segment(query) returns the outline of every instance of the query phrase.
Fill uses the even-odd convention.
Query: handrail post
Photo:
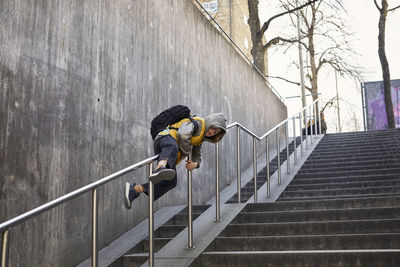
[[[296,137],[295,122],[295,117],[293,117],[293,137],[294,153],[294,164],[297,165],[297,150]]]
[[[241,127],[237,126],[237,197],[238,203],[241,203],[241,167],[240,150],[240,128]]]
[[[310,143],[313,144],[313,138],[312,127],[313,129],[312,120],[313,116],[312,111],[312,105],[310,105],[309,108],[309,116],[310,120],[309,118],[310,124]]]
[[[257,138],[253,137],[253,166],[254,184],[254,203],[256,203],[258,202],[257,189],[257,154],[256,143],[256,139]]]
[[[192,249],[194,248],[193,243],[193,227],[192,208],[192,171],[188,170],[187,169],[188,185],[188,245],[187,249]],[[190,161],[192,160],[192,156],[191,153],[189,153],[188,158],[189,162]]]
[[[322,124],[321,115],[320,108],[321,106],[320,99],[318,99],[318,108],[319,106],[318,110],[319,124],[319,133],[322,134]]]
[[[286,130],[285,128],[286,140],[286,146],[287,162],[287,174],[290,174],[290,161],[289,144],[289,132],[288,128],[289,124],[289,120],[287,120],[285,124]]]
[[[270,179],[270,165],[269,148],[269,139],[267,135],[266,140],[266,169],[267,187],[267,196],[269,199],[270,195],[271,188]]]
[[[98,251],[97,247],[98,241],[97,243],[98,237],[98,205],[97,188],[92,189],[92,253],[91,266],[93,267],[97,267],[98,265]]]
[[[1,267],[7,267],[8,265],[9,247],[9,240],[8,242],[9,236],[9,230],[11,229],[6,229],[2,234],[2,243],[1,260]]]
[[[300,138],[300,142],[301,154],[301,158],[303,155],[303,140],[302,125],[302,112],[300,112],[299,115],[299,124]]]
[[[278,183],[280,186],[281,182],[281,174],[280,157],[280,152],[279,135],[279,126],[276,130],[276,141],[277,153],[277,157],[278,163],[277,161],[278,173]]]
[[[308,121],[307,122],[308,118],[307,108],[306,107],[304,111],[305,113],[305,138],[306,146],[306,150],[308,150],[308,125],[307,127]]]
[[[220,216],[220,201],[219,182],[219,145],[218,141],[215,145],[215,152],[216,178],[216,182],[215,188],[216,192],[216,217],[215,222],[217,222],[217,223],[221,221]]]
[[[149,193],[148,191],[149,197],[149,247],[149,266],[152,267],[154,266],[154,249],[153,245],[154,239],[154,184],[149,178],[149,188],[148,186]],[[153,164],[152,161],[149,165],[148,172],[149,176],[152,174],[153,170]]]
[[[317,115],[316,110],[317,112],[316,107],[316,103],[315,101],[313,105],[314,111],[314,137],[317,138]]]

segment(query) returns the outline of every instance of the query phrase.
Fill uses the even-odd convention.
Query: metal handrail
[[[60,205],[66,202],[94,189],[115,179],[125,174],[135,170],[152,162],[158,158],[158,155],[151,157],[137,163],[119,171],[90,184],[76,190],[56,199],[45,204],[20,215],[1,224],[0,225],[0,233],[10,228],[27,220],[32,217],[36,216],[52,208]]]
[[[98,262],[97,231],[98,220],[97,215],[98,211],[97,188],[123,175],[146,165],[150,166],[147,174],[151,175],[153,168],[153,161],[157,160],[160,155],[155,155],[92,183],[76,190],[34,209],[5,222],[0,225],[0,231],[2,234],[1,267],[6,267],[8,263],[9,237],[9,231],[12,227],[44,212],[50,209],[60,205],[85,193],[92,191],[92,255],[91,262],[93,267],[97,266]],[[256,140],[260,141],[266,138],[267,180],[268,189],[266,197],[270,197],[269,151],[269,145],[268,138],[274,131],[276,134],[276,139],[278,162],[278,184],[281,184],[280,156],[279,139],[279,129],[282,125],[286,125],[286,140],[288,171],[290,174],[290,163],[288,137],[288,122],[299,118],[300,125],[301,147],[301,152],[303,152],[302,139],[301,114],[303,111],[307,112],[307,107],[304,107],[299,114],[299,117],[293,116],[281,122],[260,137],[239,123],[235,122],[227,126],[227,129],[237,127],[237,170],[238,202],[241,203],[241,177],[240,154],[240,129],[253,137],[253,161],[254,187],[254,202],[257,202],[257,157]],[[153,183],[149,178],[149,237],[150,241],[149,248],[149,265],[154,267],[154,250],[153,246],[154,224],[154,194]],[[188,234],[188,249],[194,248],[193,241],[192,200],[192,182],[191,171],[188,171]],[[215,151],[216,157],[216,222],[220,222],[219,171],[219,149],[217,142]],[[314,107],[315,136],[317,131],[316,126],[315,104],[320,100],[316,99],[312,104]],[[296,152],[293,159],[296,165],[296,160]],[[306,130],[306,142],[307,140],[307,128]],[[320,123],[320,133],[321,131],[321,121]],[[294,140],[296,138],[294,130]]]
[[[148,164],[151,166],[153,161],[158,159],[158,155],[146,159],[119,171],[90,184],[76,190],[29,211],[20,215],[1,224],[0,225],[0,232],[2,232],[2,236],[1,267],[5,267],[8,265],[9,235],[9,231],[13,226],[17,225],[50,209],[60,205],[81,195],[90,191],[92,191],[92,266],[97,266],[98,251],[97,250],[97,229],[98,231],[97,222],[98,205],[97,196],[97,188],[125,174],[135,170]],[[150,182],[150,188],[152,188],[152,182]],[[151,208],[149,212],[153,212]],[[153,223],[152,219],[150,223]]]
[[[267,132],[260,137],[256,134],[238,122],[235,122],[227,126],[227,129],[229,129],[236,126],[236,127],[240,127],[243,131],[254,137],[259,141],[263,140],[265,138],[275,131],[275,130],[281,126],[294,118],[296,119],[299,118],[295,115],[294,115],[290,117],[289,117],[281,122],[279,123]],[[305,111],[311,104],[310,105],[303,108],[299,111],[301,112]],[[318,99],[317,99],[312,103],[314,104],[320,100]]]
[[[293,125],[295,125],[295,119],[299,118],[300,128],[299,126],[301,142],[301,155],[303,155],[303,143],[301,113],[305,111],[305,118],[308,118],[307,109],[310,109],[310,117],[313,110],[315,132],[314,133],[316,138],[317,130],[316,121],[316,103],[320,101],[319,97],[310,104],[310,105],[303,107],[299,113],[299,117],[296,115],[291,116],[279,123],[271,129],[261,136],[259,136],[238,122],[227,125],[227,130],[234,127],[238,128],[236,132],[237,156],[237,202],[241,204],[241,182],[240,137],[240,130],[253,137],[253,162],[254,184],[254,202],[257,202],[257,159],[256,140],[261,141],[266,138],[267,140],[266,150],[267,156],[267,169],[268,197],[270,197],[270,188],[269,165],[269,148],[268,139],[271,134],[275,132],[276,134],[276,144],[278,163],[278,184],[281,184],[280,148],[279,139],[279,128],[284,125],[286,125],[286,134],[285,132],[286,140],[287,162],[287,173],[290,174],[290,163],[289,144],[288,137],[289,133],[288,129],[289,125],[289,121],[293,120]],[[308,149],[308,133],[307,126],[305,123],[306,145],[306,149]],[[296,146],[294,152],[294,164],[297,165],[297,159]],[[217,210],[216,221],[219,221],[219,202],[216,208]],[[216,160],[219,156],[219,151],[216,147]],[[310,137],[312,144],[312,125],[310,125],[311,132]],[[319,124],[319,129],[321,134],[321,121]],[[294,143],[296,137],[294,132],[294,137],[293,135]],[[216,163],[217,169],[220,165]],[[320,113],[319,115],[319,122],[320,120]],[[217,195],[217,201],[219,198]]]

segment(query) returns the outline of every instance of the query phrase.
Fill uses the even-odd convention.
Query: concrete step
[[[376,220],[352,220],[330,221],[295,222],[279,223],[256,223],[234,224],[230,224],[223,231],[220,236],[229,237],[258,236],[285,236],[308,235],[327,235],[350,234],[384,233],[400,233],[400,219],[378,219]]]
[[[340,198],[344,199],[349,198],[366,198],[373,197],[371,198],[380,197],[395,197],[400,196],[400,194],[398,193],[378,193],[366,194],[360,193],[362,194],[345,195],[317,196],[310,196],[308,197],[304,196],[300,197],[282,198],[281,197],[276,200],[279,201],[290,201],[288,202],[294,201],[315,200],[328,200]]]
[[[357,132],[337,133],[332,133],[324,135],[324,138],[326,138],[330,140],[336,140],[340,139],[349,140],[353,138],[361,140],[370,137],[376,138],[380,137],[384,138],[388,136],[393,135],[399,134],[399,129],[386,129],[384,130],[377,130],[367,131]]]
[[[219,237],[212,242],[207,248],[206,251],[271,251],[278,250],[282,251],[301,250],[318,250],[322,249],[327,250],[337,250],[366,249],[395,249],[400,248],[400,233],[381,233],[379,234],[357,234],[323,235],[310,235],[288,236],[262,236],[240,237]]]
[[[397,142],[387,142],[378,140],[375,144],[371,143],[364,144],[360,143],[358,144],[352,143],[354,144],[333,144],[327,145],[329,144],[318,143],[318,144],[313,151],[314,154],[314,152],[319,154],[324,153],[330,153],[331,151],[335,151],[339,152],[348,153],[351,151],[366,152],[375,150],[380,151],[384,151],[388,149],[390,150],[394,150],[400,146],[400,142],[396,141]]]
[[[231,223],[272,223],[285,222],[318,221],[348,220],[367,219],[392,219],[390,218],[400,219],[400,206],[396,207],[378,207],[374,208],[370,207],[366,208],[360,208],[330,209],[326,210],[324,209],[285,211],[263,212],[241,212]]]
[[[301,184],[290,184],[285,190],[290,192],[291,191],[314,190],[326,190],[344,188],[360,188],[390,186],[395,186],[400,187],[400,177],[396,180],[376,180],[365,182],[351,182],[350,180],[333,183],[332,182],[328,183]]]
[[[397,137],[398,139],[398,135],[389,135],[391,136],[381,137],[375,137],[367,138],[359,140],[355,139],[343,139],[339,140],[335,139],[324,138],[320,141],[318,145],[321,144],[321,146],[327,147],[334,146],[347,146],[345,145],[352,146],[362,145],[365,146],[370,146],[378,145],[383,143],[387,143],[392,144],[392,143],[397,144],[398,142]]]
[[[303,166],[306,166],[314,164],[337,164],[349,162],[368,161],[390,160],[394,161],[398,160],[399,156],[393,155],[394,154],[390,155],[385,155],[387,156],[379,155],[360,155],[359,157],[355,158],[351,155],[348,157],[343,157],[335,158],[335,159],[334,163],[331,159],[327,158],[321,158],[317,157],[311,158],[309,157]]]
[[[172,238],[174,237],[183,230],[186,226],[187,225],[164,225],[160,227],[154,232],[154,237],[161,238]]]
[[[120,267],[138,267],[145,263],[148,259],[148,253],[135,253],[131,254],[127,254],[122,257],[122,266],[117,266]],[[112,267],[114,267],[113,265]],[[115,267],[117,267],[116,265]]]
[[[393,149],[389,148],[391,149],[378,149],[372,150],[374,149],[362,150],[351,150],[345,151],[335,150],[331,150],[324,152],[313,152],[308,158],[312,160],[316,158],[327,158],[331,159],[342,158],[357,158],[365,155],[380,156],[391,156],[398,157],[400,152],[398,149]]]
[[[352,150],[356,151],[363,150],[369,150],[378,149],[383,150],[387,148],[391,149],[394,148],[399,147],[400,143],[398,140],[387,141],[381,140],[376,140],[363,143],[365,142],[354,143],[356,142],[350,143],[338,143],[326,144],[322,141],[318,143],[314,150],[314,151],[319,152],[330,151],[343,151]]]
[[[326,137],[331,138],[346,138],[348,139],[353,136],[360,138],[364,138],[367,136],[378,136],[380,135],[384,137],[385,136],[392,134],[398,133],[399,129],[394,129],[377,130],[365,131],[354,132],[338,133],[330,133],[325,135]]]
[[[322,139],[318,144],[318,146],[322,148],[324,147],[328,148],[332,147],[335,148],[339,148],[348,146],[360,147],[358,146],[367,147],[371,147],[378,146],[384,144],[390,144],[399,145],[399,143],[397,139],[396,141],[397,136],[391,136],[391,139],[385,138],[375,138],[371,138],[367,140],[345,140],[347,141],[342,140],[341,142]]]
[[[391,169],[398,169],[400,172],[400,163],[396,163],[394,164],[385,164],[375,165],[377,164],[371,165],[365,165],[361,164],[344,166],[326,167],[312,168],[304,168],[306,169],[301,168],[297,174],[298,175],[305,173],[313,173],[317,172],[319,173],[334,172],[336,173],[339,169],[341,172],[350,171],[364,170],[365,171],[370,170]]]
[[[294,201],[286,202],[264,203],[250,203],[246,205],[242,212],[257,212],[280,211],[295,211],[331,209],[349,209],[364,208],[395,207],[400,206],[400,196],[395,197],[386,197],[364,198],[343,199],[323,200],[316,200]]]
[[[382,144],[378,145],[365,147],[360,146],[360,147],[353,146],[335,147],[326,147],[322,146],[318,148],[318,147],[314,149],[313,153],[315,153],[314,155],[330,154],[335,153],[340,153],[347,154],[352,152],[353,151],[360,154],[367,154],[372,153],[372,155],[375,150],[377,155],[378,154],[383,154],[387,151],[392,151],[397,150],[400,148],[400,144]]]
[[[346,167],[354,167],[358,165],[367,166],[393,165],[400,165],[400,164],[399,160],[392,157],[385,159],[378,158],[374,160],[360,160],[362,159],[354,160],[348,160],[340,162],[332,162],[316,163],[312,162],[303,164],[302,168],[301,166],[301,171],[312,169],[312,170],[324,168],[334,168],[338,169]]]
[[[192,212],[195,213],[200,213],[200,214],[202,213],[210,207],[210,205],[193,205],[192,208]],[[186,207],[178,214],[180,215],[184,214],[187,215],[188,213],[188,207]]]
[[[400,143],[384,143],[384,142],[379,144],[371,146],[372,145],[362,146],[363,145],[358,146],[354,145],[338,146],[327,146],[323,145],[317,146],[312,153],[321,154],[336,152],[346,154],[350,153],[352,151],[360,153],[360,152],[365,153],[367,153],[373,151],[377,151],[377,154],[383,153],[387,150],[391,150],[392,151],[400,148]]]
[[[185,228],[187,227],[188,215],[188,208],[186,207],[164,224],[157,229],[154,233],[154,242],[153,244],[155,253],[159,250],[164,246]],[[147,236],[133,248],[128,251],[127,255],[125,255],[113,263],[112,267],[121,267],[121,263],[123,263],[122,267],[123,266],[141,266],[148,258],[149,244],[149,240]],[[192,205],[193,215],[193,219],[195,219],[199,216],[206,210],[211,206],[209,205]]]
[[[344,136],[339,138],[335,138],[330,136],[324,136],[323,140],[322,140],[324,144],[328,144],[335,143],[337,144],[355,142],[370,142],[368,141],[374,142],[378,140],[385,142],[391,142],[396,141],[396,138],[400,135],[397,133],[389,133],[385,135],[371,135],[369,136],[367,135],[363,137],[361,136],[346,137]]]
[[[205,266],[209,267],[220,266],[242,266],[288,267],[299,266],[297,267],[326,266],[365,267],[398,267],[400,260],[400,250],[336,250],[332,251],[320,250],[315,251],[267,251],[219,252],[204,252],[190,267],[200,267]]]
[[[384,175],[377,174],[373,175],[351,176],[333,177],[329,177],[323,178],[325,177],[317,178],[306,178],[296,179],[292,180],[292,181],[289,186],[295,185],[318,184],[340,183],[355,182],[366,182],[394,180],[399,180],[400,178],[399,174],[395,173],[389,173]]]
[[[188,214],[178,214],[176,215],[164,224],[165,225],[187,225],[188,223]],[[197,213],[193,212],[192,214],[193,220],[194,220],[202,214],[203,213]]]
[[[260,188],[266,181],[266,177],[257,177],[257,188]],[[250,188],[254,188],[254,179],[250,180],[245,186],[245,187]]]
[[[386,169],[366,170],[355,170],[343,171],[339,170],[335,172],[319,172],[316,170],[313,172],[302,172],[301,174],[297,174],[294,179],[302,179],[306,178],[308,179],[312,178],[331,177],[356,176],[360,176],[367,175],[365,176],[374,175],[384,175],[388,174],[399,173],[400,175],[400,168],[384,168]]]
[[[241,190],[242,194],[244,193],[245,194],[247,195],[245,196],[250,195],[254,193],[254,186],[247,186],[247,184],[245,188],[244,186]],[[253,185],[255,184],[253,183],[252,183]]]
[[[253,196],[253,192],[250,193],[244,192],[241,191],[241,203],[244,203]],[[232,196],[226,203],[237,203],[237,194],[236,194]]]
[[[369,194],[392,193],[396,193],[400,194],[400,186],[383,186],[379,187],[373,187],[361,188],[357,187],[351,188],[327,189],[305,190],[288,191],[286,190],[282,193],[280,197],[284,198],[299,197],[303,197],[326,196],[333,196],[352,195]]]
[[[149,251],[149,239],[145,239],[143,240],[127,253],[128,254],[145,253]],[[153,243],[154,252],[155,251],[157,251],[167,244],[173,238],[154,238]]]
[[[327,148],[331,147],[335,148],[343,146],[347,146],[362,147],[360,146],[368,147],[372,147],[381,145],[386,143],[389,144],[393,144],[398,145],[398,135],[391,135],[391,136],[383,138],[384,137],[377,138],[371,137],[373,138],[365,138],[365,140],[348,139],[348,140],[343,139],[339,140],[332,140],[323,138],[318,144],[319,147],[323,148]]]

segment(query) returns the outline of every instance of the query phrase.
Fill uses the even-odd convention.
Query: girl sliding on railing
[[[226,117],[221,113],[213,113],[204,118],[196,117],[185,118],[176,123],[170,125],[158,132],[152,129],[152,133],[154,140],[154,150],[155,154],[159,154],[159,159],[155,172],[148,177],[154,184],[154,200],[156,200],[177,185],[176,166],[185,157],[192,152],[192,161],[186,160],[186,168],[191,171],[200,167],[201,159],[201,144],[205,141],[216,143],[222,139],[226,132]],[[127,209],[131,208],[132,201],[138,197],[142,193],[148,194],[148,183],[142,184],[131,184],[126,181],[124,193],[124,204]],[[176,108],[177,106],[171,108]]]

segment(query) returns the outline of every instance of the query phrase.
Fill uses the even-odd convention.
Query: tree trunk
[[[388,124],[388,128],[395,128],[395,124],[393,106],[391,95],[391,85],[389,65],[387,59],[385,51],[385,29],[388,6],[387,0],[382,0],[382,7],[380,10],[380,17],[378,26],[379,30],[378,41],[379,46],[378,51],[379,56],[381,64],[382,70],[384,89],[384,98],[387,117]]]
[[[250,29],[251,34],[252,46],[251,52],[255,66],[265,75],[265,59],[266,49],[263,45],[262,40],[263,34],[260,32],[261,28],[260,22],[258,14],[258,8],[259,0],[248,0],[249,16],[248,22]]]
[[[317,12],[316,4],[314,3],[310,5],[312,12],[312,18],[309,29],[308,30],[308,37],[307,35],[308,41],[308,49],[310,64],[311,77],[309,77],[311,88],[310,93],[312,94],[312,98],[313,102],[318,98],[318,76],[319,68],[317,67],[316,60],[314,41],[315,18],[315,16]],[[319,111],[318,103],[317,102],[316,108],[316,112],[318,115]]]
[[[318,69],[316,63],[315,51],[313,39],[314,39],[313,27],[312,26],[308,34],[309,45],[308,43],[308,45],[310,65],[311,77],[309,77],[309,79],[311,84],[311,88],[310,93],[311,91],[313,101],[318,98]]]

